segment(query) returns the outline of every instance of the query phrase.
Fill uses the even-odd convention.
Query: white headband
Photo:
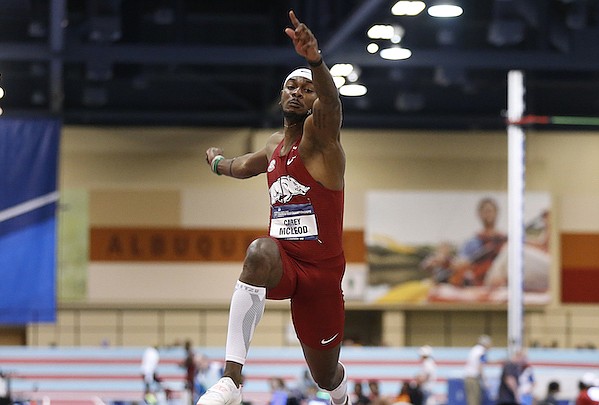
[[[301,67],[303,68],[298,68],[291,72],[286,78],[283,84],[283,87],[291,77],[302,77],[308,80],[312,81],[312,72],[310,69]]]

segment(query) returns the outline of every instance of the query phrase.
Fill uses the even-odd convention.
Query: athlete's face
[[[309,80],[303,77],[296,76],[289,79],[284,86],[281,93],[281,104],[284,114],[292,114],[300,116],[306,116],[312,108],[313,104],[317,97],[312,81]]]

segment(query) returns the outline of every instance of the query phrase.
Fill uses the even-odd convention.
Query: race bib
[[[278,239],[291,240],[314,240],[318,239],[318,229],[313,207],[310,203],[305,204],[290,204],[273,207],[270,228],[270,236]]]

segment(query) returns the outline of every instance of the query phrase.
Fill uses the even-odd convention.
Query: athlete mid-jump
[[[223,377],[197,401],[202,405],[240,404],[242,370],[253,333],[264,311],[265,299],[290,299],[293,323],[312,377],[320,388],[329,392],[334,405],[348,404],[346,371],[339,358],[344,326],[344,304],[341,282],[345,269],[345,259],[342,245],[345,157],[340,141],[342,107],[336,86],[319,50],[317,40],[309,28],[290,11],[289,15],[293,28],[286,28],[285,32],[292,41],[296,52],[305,59],[309,67],[296,69],[285,78],[280,98],[284,128],[271,135],[261,150],[232,158],[224,158],[221,148],[211,147],[206,152],[207,161],[214,173],[242,179],[267,173],[271,209],[269,236],[257,239],[250,244],[231,301],[226,347],[226,363]]]

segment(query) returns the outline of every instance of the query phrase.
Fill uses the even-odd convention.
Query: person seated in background
[[[368,399],[370,400],[370,404],[374,405],[378,405],[382,403],[384,403],[383,398],[381,397],[378,380],[369,380],[368,383],[369,391]]]
[[[547,394],[545,398],[537,404],[540,405],[558,405],[558,401],[556,397],[557,395],[560,391],[560,386],[559,382],[555,381],[551,381],[548,385],[547,390]]]
[[[599,398],[589,396],[589,391],[592,387],[596,387],[599,383],[599,379],[593,372],[588,372],[584,374],[579,382],[579,393],[576,399],[575,405],[599,405]]]
[[[288,390],[285,383],[283,379],[279,377],[274,377],[269,379],[269,382],[271,394],[271,399],[268,405],[286,405],[289,395]]]
[[[398,394],[391,402],[394,404],[411,404],[412,402],[410,395],[410,384],[408,381],[404,381],[400,386],[400,390]]]
[[[353,392],[350,397],[351,397],[351,403],[354,405],[366,405],[370,403],[370,399],[364,394],[362,381],[357,381],[354,383],[354,387]]]
[[[423,375],[418,374],[415,379],[410,382],[409,387],[410,402],[414,405],[424,405],[424,396],[422,386],[424,379]]]

